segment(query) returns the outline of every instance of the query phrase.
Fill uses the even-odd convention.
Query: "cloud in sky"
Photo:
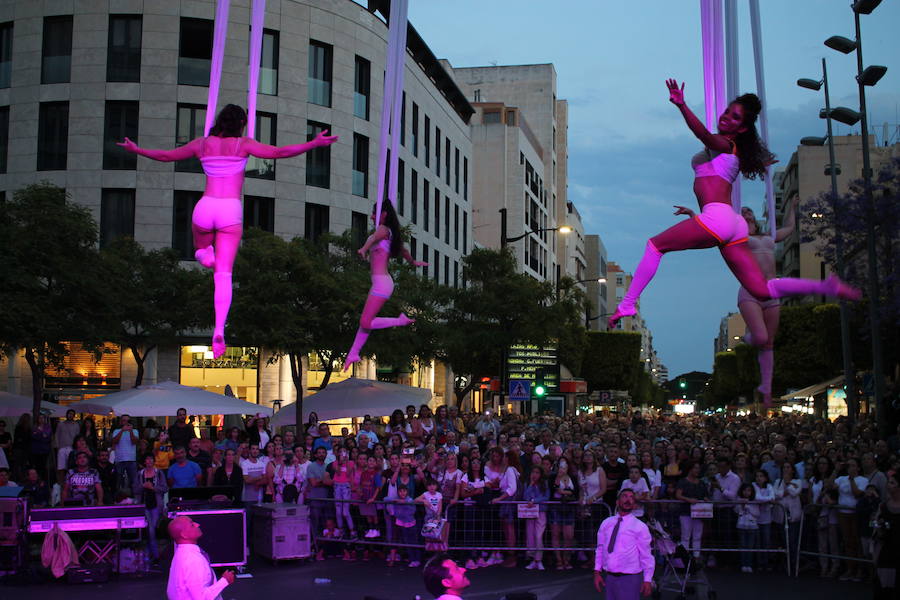
[[[554,63],[558,78],[558,97],[569,100],[569,195],[582,215],[586,233],[601,234],[611,259],[633,272],[648,238],[678,221],[671,209],[673,203],[696,207],[689,160],[700,147],[668,100],[663,80],[672,76],[686,81],[686,99],[697,114],[703,115],[699,2],[654,0],[637,3],[611,3],[592,0],[564,0],[548,11],[547,4],[500,0],[490,2],[421,0],[410,5],[410,19],[436,54],[457,66]],[[858,106],[855,82],[855,59],[827,49],[821,42],[831,35],[853,36],[853,18],[847,2],[795,1],[761,3],[771,148],[785,165],[803,135],[824,135],[824,122],[817,117],[823,96],[795,86],[796,78],[821,76],[821,57],[827,57],[833,105]],[[714,249],[679,253],[664,257],[658,274],[642,298],[642,311],[654,335],[654,344],[671,374],[712,368],[712,340],[718,333],[719,319],[735,309],[737,284]],[[870,119],[880,140],[883,122],[898,124],[900,79],[889,59],[900,56],[900,40],[895,31],[900,19],[900,3],[884,3],[862,22],[866,64],[887,64],[888,74],[868,95]],[[755,91],[749,21],[746,5],[741,3],[739,19],[742,91]],[[743,182],[743,201],[759,211],[763,204],[764,188],[759,182]],[[843,136],[859,129],[839,125],[834,134]]]

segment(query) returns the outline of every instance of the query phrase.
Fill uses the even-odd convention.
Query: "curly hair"
[[[755,94],[749,93],[737,97],[732,103],[740,104],[744,110],[744,125],[747,129],[736,136],[735,143],[737,147],[740,164],[740,172],[748,179],[764,178],[769,164],[774,160],[775,155],[771,153],[759,137],[755,126],[758,116],[762,109],[761,102]]]
[[[387,213],[384,224],[391,230],[390,256],[393,258],[401,258],[403,251],[403,241],[400,223],[395,209],[392,203],[386,199],[382,204],[382,212]],[[372,210],[373,215],[377,207],[376,204]]]
[[[210,135],[221,137],[242,137],[243,129],[247,122],[247,114],[243,108],[234,104],[227,104],[218,114],[214,124],[210,131]]]

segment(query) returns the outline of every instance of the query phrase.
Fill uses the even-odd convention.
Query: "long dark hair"
[[[399,220],[393,205],[389,200],[385,199],[382,203],[382,212],[387,214],[383,223],[391,230],[390,251],[390,256],[394,258],[401,258],[403,249],[403,240],[402,240]],[[373,215],[377,207],[377,205],[373,207]],[[379,219],[376,219],[376,228]]]
[[[733,102],[741,105],[744,109],[744,120],[743,124],[746,130],[736,136],[735,141],[738,153],[741,172],[747,179],[764,178],[769,165],[776,155],[771,153],[759,137],[755,126],[758,116],[762,109],[761,102],[755,94],[749,93],[737,97]]]
[[[210,131],[210,135],[221,137],[242,137],[243,129],[247,122],[247,114],[243,108],[234,104],[227,104],[218,114],[214,124]]]

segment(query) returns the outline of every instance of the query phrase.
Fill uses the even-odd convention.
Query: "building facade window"
[[[441,132],[440,128],[436,127],[435,130],[435,169],[437,177],[440,178],[441,176]]]
[[[276,134],[277,128],[277,115],[270,113],[266,113],[257,111],[256,116],[256,139],[261,143],[276,146],[277,142]],[[276,176],[276,163],[275,159],[265,159],[249,155],[245,170],[246,177],[275,180]]]
[[[444,285],[448,287],[450,283],[449,279],[450,269],[450,263],[449,256],[444,256]]]
[[[101,196],[100,242],[101,248],[121,237],[128,237],[133,238],[134,234],[135,200],[135,189],[102,189]]]
[[[199,137],[203,137],[205,124],[206,105],[178,104],[176,115],[176,146],[182,146]],[[202,173],[202,167],[196,156],[176,162],[174,168],[176,172],[185,172]]]
[[[110,15],[109,19],[106,82],[140,82],[142,35],[142,15],[128,15]]]
[[[468,193],[467,195],[468,187],[468,158],[463,156],[463,199],[466,200],[468,199]]]
[[[369,139],[365,136],[354,133],[353,142],[352,192],[355,196],[368,197],[368,174],[369,152]]]
[[[40,105],[39,114],[37,164],[37,171],[54,170],[65,170],[67,165],[68,122],[69,118],[69,102],[47,102]]]
[[[454,205],[454,249],[459,251],[459,221],[460,211],[458,205]]]
[[[431,200],[430,191],[430,185],[428,180],[423,178],[423,227],[426,232],[429,230],[429,218],[430,212],[429,208]]]
[[[429,245],[422,243],[422,260],[427,261],[429,254]],[[429,275],[429,265],[424,265],[422,273],[423,277],[427,279]],[[426,200],[425,205],[429,204],[428,203],[426,198]]]
[[[434,192],[434,228],[433,233],[436,239],[440,240],[441,235],[440,224],[440,191],[435,185]]]
[[[458,261],[454,261],[454,266],[453,285],[454,289],[459,287],[459,263]]]
[[[451,168],[450,170],[451,160],[451,144],[449,138],[445,138],[445,182],[448,187],[450,184]]]
[[[411,175],[410,179],[411,193],[410,202],[411,220],[413,224],[418,224],[418,174],[415,169],[411,169]]]
[[[8,166],[9,123],[10,110],[9,106],[0,107],[0,173],[6,173]]]
[[[71,15],[44,17],[43,26],[42,59],[41,84],[69,83],[71,73],[72,35],[73,19]]]
[[[405,162],[399,158],[398,163],[397,200],[397,211],[400,216],[403,216],[405,212]]]
[[[402,94],[401,110],[400,125],[400,144],[405,147],[406,141],[406,94],[405,90]]]
[[[445,196],[444,213],[444,239],[445,243],[449,246],[450,240],[450,200],[448,196]]]
[[[412,106],[412,116],[411,139],[411,150],[414,157],[418,157],[418,139],[419,117],[419,109],[417,104],[413,101]]]
[[[321,42],[311,40],[309,45],[308,56],[308,102],[330,108],[332,97],[332,62],[333,50],[332,46]]]
[[[279,41],[279,32],[267,29],[264,29],[262,38],[261,59],[258,87],[258,92],[262,94],[271,95],[278,95],[278,89]]]
[[[193,209],[202,196],[202,192],[197,191],[175,190],[173,197],[173,218],[172,245],[181,260],[195,260],[194,253],[192,231],[192,219]]]
[[[424,117],[424,132],[423,143],[425,152],[424,161],[426,167],[430,167],[430,119],[426,114]]]
[[[435,248],[433,252],[434,278],[435,282],[439,283],[440,279],[440,273],[441,259],[439,251]]]
[[[178,83],[183,85],[208,86],[209,82],[213,41],[213,21],[206,19],[187,18],[183,17],[180,21],[179,55],[178,62]]]
[[[417,239],[413,236],[411,236],[410,241],[410,253],[413,259],[413,260],[417,260]]]
[[[459,148],[454,148],[454,185],[455,193],[459,195],[460,189],[460,152]]]
[[[356,55],[355,60],[354,93],[354,115],[365,120],[369,119],[371,77],[371,63],[366,59]]]
[[[11,84],[12,48],[14,26],[13,22],[0,23],[0,88],[8,88]]]
[[[106,101],[105,108],[103,160],[103,169],[112,170],[136,170],[137,155],[124,150],[116,144],[127,137],[133,140],[138,139],[139,102],[135,101]]]
[[[257,196],[244,195],[243,224],[244,228],[255,227],[267,232],[274,233],[274,214],[275,202],[274,198]]]
[[[364,212],[352,211],[351,216],[351,239],[354,248],[359,248],[364,244],[368,236],[368,217]]]
[[[330,146],[324,146],[309,151],[305,153],[306,159],[306,184],[310,186],[328,189],[330,188]],[[307,141],[311,141],[322,132],[331,129],[328,124],[321,123],[314,121],[307,121]]]
[[[467,241],[468,221],[467,212],[463,211],[462,237],[463,242],[462,245],[462,254],[465,255],[467,254]]]
[[[324,205],[307,202],[305,206],[305,221],[304,238],[315,242],[324,234],[330,232],[329,216],[330,210],[328,205]]]

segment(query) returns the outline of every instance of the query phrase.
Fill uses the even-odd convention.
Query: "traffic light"
[[[545,373],[544,369],[536,369],[535,371],[534,388],[533,392],[535,397],[543,397],[547,394],[547,389],[545,379]]]
[[[679,379],[679,386],[682,390],[683,389],[687,387],[687,385],[686,381],[682,378],[683,379]]]

